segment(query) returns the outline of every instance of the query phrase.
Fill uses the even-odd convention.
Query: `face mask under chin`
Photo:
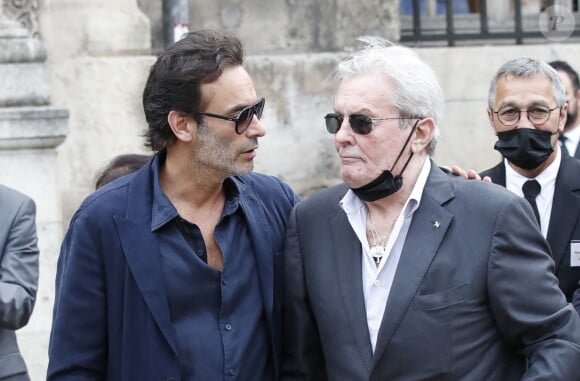
[[[351,188],[357,197],[366,202],[372,202],[388,196],[400,190],[403,184],[403,180],[402,175],[410,161],[413,155],[412,152],[398,175],[394,176],[390,170],[386,170],[374,180],[364,186],[357,188]],[[420,120],[417,120],[413,126],[399,154],[392,167],[394,168],[406,148],[415,129]]]

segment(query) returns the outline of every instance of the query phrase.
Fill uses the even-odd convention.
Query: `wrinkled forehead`
[[[495,105],[500,107],[504,105],[525,106],[532,104],[553,104],[555,100],[552,83],[549,77],[540,75],[528,76],[524,77],[522,76],[504,75],[498,79],[496,89]]]
[[[395,100],[395,90],[393,82],[384,76],[379,74],[364,74],[366,75],[351,76],[343,78],[339,83],[335,98],[335,108],[337,111],[355,109],[377,109],[381,110],[394,108]]]

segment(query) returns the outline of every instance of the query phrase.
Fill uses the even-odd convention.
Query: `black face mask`
[[[366,202],[372,202],[390,195],[401,189],[403,182],[402,175],[413,155],[412,152],[398,176],[393,176],[391,170],[385,170],[379,177],[367,184],[361,187],[355,189],[351,188],[357,197]],[[412,128],[410,133],[393,165],[391,169],[393,169],[397,163],[410,140],[411,137],[417,125],[420,120],[417,120]]]
[[[539,130],[528,128],[517,128],[515,129],[498,133],[498,141],[494,144],[494,149],[498,150],[506,159],[515,165],[523,169],[528,170],[536,168],[546,160],[553,151],[551,140],[552,132]]]

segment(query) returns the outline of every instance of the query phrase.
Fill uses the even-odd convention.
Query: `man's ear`
[[[168,123],[177,140],[184,141],[191,141],[193,137],[193,129],[197,127],[197,122],[189,115],[179,111],[171,110],[168,115]]]
[[[417,121],[417,125],[414,134],[415,136],[411,144],[412,153],[416,153],[424,151],[428,151],[428,147],[432,140],[435,129],[435,121],[431,118],[427,118]]]
[[[568,104],[566,102],[561,108],[559,118],[560,118],[559,123],[558,130],[559,134],[563,134],[564,133],[564,129],[566,122],[568,116],[567,113]]]

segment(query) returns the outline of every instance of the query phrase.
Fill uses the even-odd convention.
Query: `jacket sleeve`
[[[56,280],[56,291],[51,334],[49,345],[49,360],[47,381],[62,380],[104,380],[106,368],[107,338],[106,294],[104,276],[104,268],[98,236],[99,229],[89,222],[87,217],[79,217],[77,212],[63,241],[58,261]]]
[[[291,214],[287,229],[284,253],[286,264],[286,287],[283,324],[282,361],[281,381],[322,381],[327,379],[323,352],[317,326],[310,308],[308,295],[303,268],[297,215],[299,207],[295,207]]]
[[[577,312],[580,314],[580,280],[578,283],[578,287],[575,291],[573,296],[573,300],[572,302]]]
[[[580,380],[577,364],[580,363],[580,317],[567,301],[558,286],[558,281],[554,273],[554,265],[548,245],[535,224],[531,208],[523,198],[515,198],[498,213],[492,241],[492,250],[488,267],[488,290],[491,309],[502,337],[509,347],[521,350],[528,360],[528,368],[521,380]]]
[[[12,220],[7,222],[10,224],[5,242],[0,242],[0,301],[0,328],[15,330],[20,328],[27,324],[32,313],[35,302],[38,284],[39,250],[37,244],[37,238],[35,220],[36,209],[33,200],[27,197],[20,202]]]

